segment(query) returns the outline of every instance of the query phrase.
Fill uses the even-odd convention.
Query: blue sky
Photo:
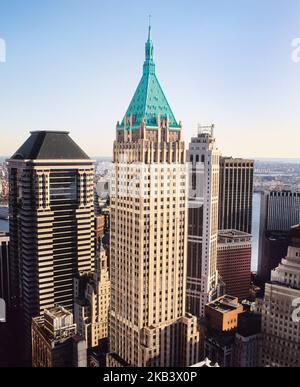
[[[215,122],[218,145],[223,154],[248,157],[300,157],[300,64],[291,60],[291,41],[300,36],[300,0],[115,0],[0,0],[0,38],[5,39],[7,50],[7,62],[0,64],[0,155],[10,155],[27,137],[30,130],[45,129],[69,130],[73,138],[91,155],[111,156],[116,122],[122,119],[141,76],[147,30],[148,15],[152,14],[152,25],[157,75],[178,121],[183,120],[186,142],[197,130],[197,123]]]

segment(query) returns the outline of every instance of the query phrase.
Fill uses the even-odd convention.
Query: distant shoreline
[[[264,162],[284,163],[300,163],[300,158],[254,158],[255,161]]]

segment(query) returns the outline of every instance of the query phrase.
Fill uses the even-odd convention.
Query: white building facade
[[[187,310],[198,317],[204,317],[204,306],[215,298],[218,294],[217,250],[218,228],[218,206],[219,184],[219,160],[220,156],[213,133],[213,126],[199,128],[198,136],[192,139],[188,149],[187,158],[190,166],[189,197],[188,240],[187,294]]]

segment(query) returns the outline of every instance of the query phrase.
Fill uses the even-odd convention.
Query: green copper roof
[[[180,127],[176,120],[174,115],[165,96],[157,78],[155,74],[155,64],[153,58],[153,53],[154,49],[152,40],[151,39],[151,26],[149,26],[149,32],[148,39],[145,46],[146,59],[145,60],[143,70],[143,75],[123,120],[119,127],[124,127],[125,118],[128,117],[133,116],[133,127],[139,127],[141,123],[142,119],[144,119],[147,126],[157,126],[157,116],[160,115],[161,119],[169,118],[169,126],[176,128]]]

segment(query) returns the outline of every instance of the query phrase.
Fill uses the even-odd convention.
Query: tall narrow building
[[[9,201],[10,229],[11,246],[10,250],[11,264],[11,285],[12,307],[20,313],[18,319],[21,325],[19,331],[25,334],[25,341],[27,345],[27,356],[30,355],[30,331],[32,317],[41,315],[43,311],[56,305],[60,305],[73,312],[74,294],[74,277],[79,273],[90,272],[94,267],[94,219],[93,186],[94,166],[92,161],[74,142],[66,132],[41,131],[33,133],[15,154],[8,160],[10,192]]]
[[[254,169],[254,161],[252,160],[228,157],[220,157],[220,181],[219,204],[219,230],[233,229],[251,234],[252,230],[253,183]]]
[[[110,344],[110,352],[107,363],[111,366],[124,366],[128,365],[141,367],[160,366],[187,366],[198,362],[199,335],[196,318],[186,313],[186,262],[187,208],[185,147],[182,135],[182,127],[177,122],[155,74],[155,65],[153,59],[153,45],[150,34],[146,43],[146,58],[143,70],[143,75],[123,121],[117,124],[114,146],[111,206],[111,301],[109,334]]]
[[[187,281],[187,310],[198,317],[204,317],[205,305],[213,300],[217,295],[218,280],[217,265],[218,214],[219,174],[219,154],[213,132],[213,126],[199,127],[198,137],[192,138],[188,152],[188,160],[190,164],[189,201],[188,236],[188,258]]]

